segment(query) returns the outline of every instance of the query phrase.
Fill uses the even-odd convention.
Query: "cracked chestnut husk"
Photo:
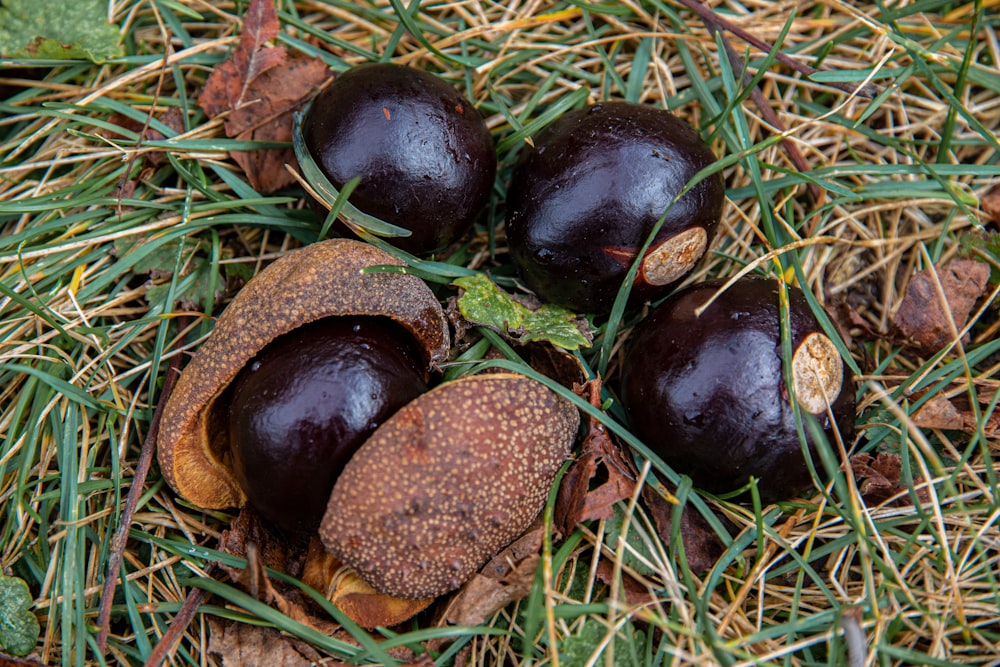
[[[724,184],[718,172],[701,180],[670,206],[693,176],[716,161],[714,154],[690,126],[664,109],[622,102],[610,102],[567,112],[540,132],[525,150],[512,175],[507,202],[506,235],[514,264],[524,283],[542,299],[580,312],[603,313],[610,311],[623,280],[658,221],[666,213],[663,223],[644,255],[630,293],[630,304],[664,296],[696,266],[715,234],[724,201]]]
[[[160,466],[169,485],[192,504],[207,508],[241,507],[264,520],[255,536],[233,529],[227,542],[238,553],[250,553],[248,540],[289,548],[289,562],[303,563],[302,579],[322,592],[355,621],[369,627],[401,622],[427,606],[433,598],[458,587],[489,559],[522,533],[541,509],[558,468],[569,454],[579,421],[576,408],[540,383],[515,374],[492,374],[448,382],[423,393],[428,376],[449,353],[449,334],[441,306],[422,280],[399,272],[365,271],[372,266],[398,263],[379,249],[357,241],[340,239],[307,246],[275,261],[245,286],[225,311],[180,378],[165,407],[158,441]],[[360,418],[363,444],[341,450],[335,437],[332,455],[319,456],[311,449],[329,414],[310,422],[317,394],[336,398],[348,384],[370,399],[368,380],[392,386],[383,375],[399,376],[415,399]],[[315,532],[314,499],[323,498],[326,513],[318,534],[326,547],[294,555]],[[381,350],[378,362],[344,372],[345,359]],[[318,483],[305,479],[323,468]],[[247,454],[258,445],[275,450]]]
[[[435,296],[419,278],[401,273],[366,271],[374,266],[400,264],[394,258],[373,246],[355,240],[337,239],[309,245],[279,258],[247,283],[231,302],[180,377],[165,406],[158,441],[158,460],[167,483],[190,503],[205,508],[243,507],[249,500],[271,528],[249,540],[276,541],[295,549],[322,516],[333,480],[344,462],[382,420],[422,390],[430,372],[447,358],[450,340],[446,318]],[[369,588],[352,570],[311,553],[305,564],[315,586],[356,621],[371,627],[397,622],[422,610],[430,601],[396,601]],[[325,391],[334,404],[347,394],[331,389],[331,382],[313,371],[323,367],[336,371],[336,382],[365,385],[371,405],[328,410],[313,421],[308,393]],[[270,438],[280,445],[278,452],[252,454],[248,465],[246,448],[237,442],[243,429],[256,430],[248,410],[278,413],[277,425],[289,431]],[[314,428],[343,425],[351,442],[339,442],[336,437],[315,438]],[[359,367],[350,362],[378,350],[393,360],[365,359]],[[370,397],[398,384],[391,400]],[[260,403],[266,392],[276,401]],[[237,532],[231,541],[238,545],[242,539]],[[325,441],[322,447],[314,448],[314,439]],[[316,580],[326,572],[330,581]]]
[[[361,317],[384,318],[409,336],[424,374],[447,357],[449,342],[448,328],[439,303],[424,283],[416,277],[386,272],[363,272],[367,267],[400,263],[380,249],[354,240],[338,239],[306,246],[275,261],[247,284],[222,314],[214,329],[182,373],[164,409],[158,443],[160,466],[169,485],[189,502],[204,508],[242,507],[248,496],[236,478],[230,444],[228,387],[251,361],[276,339],[310,323],[333,317]]]
[[[848,443],[853,438],[855,411],[853,377],[833,341],[824,333],[801,290],[788,286],[788,322],[791,346],[791,392],[786,384],[782,348],[779,285],[774,279],[744,278],[723,290],[724,281],[708,281],[684,289],[665,300],[636,327],[626,347],[622,365],[621,397],[636,435],[677,472],[690,476],[697,486],[716,493],[729,493],[746,485],[751,477],[756,478],[761,498],[766,502],[787,499],[811,486],[812,479],[800,442],[792,400],[796,401],[805,419],[814,419],[831,443],[837,437]],[[821,471],[815,441],[804,424],[810,456]]]
[[[312,103],[301,130],[305,144],[319,168],[335,187],[342,188],[351,178],[361,177],[349,201],[363,212],[411,231],[411,236],[392,239],[396,246],[415,254],[428,254],[446,247],[465,235],[485,208],[495,180],[496,160],[492,137],[480,112],[451,85],[431,73],[394,63],[361,64],[339,75]]]

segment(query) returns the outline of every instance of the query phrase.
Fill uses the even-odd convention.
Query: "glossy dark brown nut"
[[[723,282],[711,281],[690,287],[668,298],[636,328],[624,354],[621,397],[636,435],[677,472],[689,475],[699,487],[715,492],[728,492],[745,485],[751,476],[758,478],[761,497],[766,501],[786,499],[810,486],[811,480],[801,449],[792,407],[783,374],[778,284],[771,280],[746,277],[716,296]],[[833,342],[822,331],[801,291],[788,287],[794,396],[805,414],[813,415],[831,440],[836,429],[847,442],[853,437],[855,412],[853,379]],[[699,316],[694,313],[715,296],[715,300]]]
[[[508,193],[507,238],[513,260],[524,283],[544,300],[581,312],[608,312],[628,270],[654,226],[675,197],[698,171],[715,161],[715,156],[691,127],[665,110],[643,105],[613,102],[568,112],[537,135],[514,171]],[[714,236],[724,201],[724,185],[718,173],[699,182],[672,207],[644,259],[630,295],[633,303],[667,294],[697,263]]]
[[[158,442],[158,457],[165,479],[172,488],[193,504],[206,508],[242,506],[247,498],[233,475],[228,426],[228,410],[218,399],[237,374],[272,340],[303,325],[330,316],[377,316],[395,321],[414,338],[424,368],[434,368],[448,355],[449,339],[447,323],[437,298],[418,277],[397,273],[364,271],[371,266],[399,264],[397,260],[375,247],[354,240],[338,239],[306,246],[275,261],[244,286],[219,318],[215,327],[181,375],[163,411]]]
[[[230,449],[233,456],[233,471],[249,502],[261,515],[283,530],[308,533],[317,530],[335,481],[349,459],[381,422],[426,390],[424,366],[409,334],[386,318],[329,317],[299,327],[271,342],[242,369],[228,392]]]
[[[376,591],[399,598],[432,598],[458,588],[494,555],[523,533],[543,507],[555,474],[569,453],[580,420],[576,408],[538,382],[519,375],[500,373],[469,377],[440,385],[410,403],[385,422],[357,452],[336,482],[319,534],[324,544],[339,560],[353,568]]]
[[[409,67],[387,63],[359,65],[338,76],[313,102],[303,127],[305,143],[324,174],[338,189],[357,175],[362,179],[350,198],[352,203],[364,212],[412,231],[412,235],[391,240],[400,248],[420,255],[444,248],[466,233],[486,206],[495,180],[496,160],[492,138],[480,113],[453,87],[432,74]]]

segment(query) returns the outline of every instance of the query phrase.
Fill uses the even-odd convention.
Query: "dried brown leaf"
[[[878,505],[884,503],[904,490],[900,483],[901,479],[901,460],[899,455],[895,454],[879,453],[875,456],[865,453],[859,453],[851,457],[851,466],[859,491],[866,502],[873,505]],[[911,503],[910,497],[905,494],[893,501],[893,505],[907,505]],[[917,497],[922,502],[926,502],[929,498],[927,491],[921,488],[917,490]]]
[[[925,428],[948,430],[955,430],[962,429],[965,421],[961,412],[945,396],[938,394],[928,400],[913,416],[913,420],[916,425]]]
[[[347,663],[327,661],[306,643],[283,634],[271,628],[252,625],[226,619],[209,618],[209,636],[208,653],[220,659],[223,667],[272,667],[278,665],[286,667],[305,667],[318,664],[322,659],[322,664],[332,667],[343,666]]]
[[[329,77],[329,70],[321,60],[296,53],[289,53],[283,46],[267,46],[268,42],[277,36],[280,27],[272,0],[253,0],[245,16],[239,44],[232,57],[213,70],[198,98],[198,103],[211,118],[227,112],[224,127],[226,135],[237,139],[276,142],[290,142],[292,138],[292,114],[316,93],[319,88]],[[232,153],[232,157],[245,171],[251,185],[259,192],[270,193],[292,183],[294,179],[285,168],[286,164],[296,164],[292,149],[286,148]]]
[[[986,191],[980,199],[980,208],[987,214],[994,224],[1000,224],[1000,185],[995,185]]]
[[[229,60],[214,68],[199,97],[198,104],[212,118],[224,112],[241,108],[248,101],[248,87],[255,79],[268,70],[282,64],[288,53],[283,47],[268,47],[267,43],[277,36],[280,28],[273,0],[252,0],[244,16],[239,43]]]
[[[256,585],[260,584],[259,577],[261,573],[253,568],[268,568],[286,573],[292,576],[301,576],[307,546],[304,542],[286,539],[276,535],[273,530],[258,517],[251,507],[245,506],[227,530],[223,531],[220,541],[219,550],[238,557],[247,559],[250,566],[245,570],[222,565],[223,570],[229,575],[232,580],[250,589],[254,584],[253,579],[257,579]]]
[[[43,662],[32,656],[20,657],[9,655],[0,651],[0,667],[45,667]]]
[[[911,340],[916,347],[933,352],[950,343],[953,336],[948,313],[958,329],[964,328],[977,299],[982,295],[990,275],[990,266],[974,260],[964,259],[952,261],[942,267],[936,267],[919,272],[912,277],[894,319],[894,323],[900,333]],[[940,294],[937,284],[938,279],[941,285]]]
[[[620,589],[627,604],[635,607],[648,605],[657,603],[660,599],[652,590],[626,572],[620,570]],[[614,585],[615,569],[613,561],[603,558],[598,564],[595,574],[600,581],[609,586]]]
[[[588,429],[581,447],[581,452],[562,480],[555,508],[555,523],[563,535],[569,534],[578,523],[585,521],[611,518],[614,514],[614,504],[631,497],[635,490],[637,476],[633,466],[610,436],[603,424],[591,417],[588,423]],[[580,393],[587,394],[592,405],[600,407],[600,384],[598,379],[585,384]]]
[[[530,593],[539,560],[544,532],[544,527],[539,519],[524,535],[493,558],[456,593],[452,597],[442,616],[446,622],[457,625],[474,626],[483,623],[497,612],[513,602],[524,598]]]
[[[322,61],[294,54],[283,66],[269,71],[257,79],[250,87],[256,103],[234,112],[227,118],[225,128],[228,135],[241,140],[276,142],[292,142],[293,112],[313,95],[328,78],[328,69]],[[284,165],[297,165],[293,150],[287,148],[233,152],[232,157],[243,169],[255,190],[264,193],[273,192],[292,183],[294,179]]]

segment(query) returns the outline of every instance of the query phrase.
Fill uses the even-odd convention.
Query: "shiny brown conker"
[[[310,532],[318,528],[336,478],[352,455],[384,420],[427,389],[422,364],[411,337],[397,325],[383,318],[333,317],[306,324],[274,340],[251,360],[234,380],[229,393],[229,433],[234,473],[253,508],[284,531]]]
[[[628,343],[622,365],[621,397],[636,435],[678,473],[689,475],[699,487],[719,494],[734,491],[756,477],[761,498],[766,501],[784,500],[811,486],[811,477],[801,447],[791,398],[792,394],[807,418],[814,418],[832,442],[836,432],[847,442],[854,433],[855,401],[851,374],[831,339],[825,335],[800,289],[788,287],[788,321],[791,337],[791,393],[784,376],[778,282],[761,278],[743,278],[721,292],[723,281],[710,281],[691,286],[669,297],[638,325]],[[811,456],[820,468],[815,442],[806,430]]]
[[[513,172],[507,199],[506,233],[512,259],[524,283],[542,299],[580,312],[609,312],[627,272],[658,220],[667,212],[664,222],[643,259],[630,294],[632,303],[664,295],[694,268],[714,236],[724,201],[724,187],[720,174],[705,177],[670,207],[673,200],[698,171],[716,161],[713,153],[690,126],[664,109],[622,102],[610,102],[568,112],[537,134]]]
[[[412,236],[392,239],[395,245],[414,254],[428,254],[452,244],[469,230],[488,202],[496,174],[496,159],[492,138],[479,111],[448,83],[430,73],[390,62],[359,65],[339,75],[312,103],[302,129],[306,147],[327,178],[338,189],[355,177],[362,177],[349,201],[362,211],[409,230]]]

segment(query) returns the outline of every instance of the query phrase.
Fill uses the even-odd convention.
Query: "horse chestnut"
[[[698,171],[713,163],[716,158],[691,127],[665,110],[643,105],[613,102],[568,112],[539,133],[514,170],[508,193],[506,232],[512,259],[526,285],[544,300],[579,311],[599,313],[609,311],[628,270],[649,234],[669,206],[666,218],[643,259],[630,295],[633,302],[664,295],[694,267],[713,238],[724,200],[724,186],[718,173],[699,182],[670,208],[671,202]]]
[[[311,532],[318,527],[334,484],[345,464],[380,423],[427,389],[422,364],[409,336],[390,321],[376,318],[331,317],[299,327],[268,344],[240,373],[233,382],[229,399],[229,431],[234,473],[250,503],[260,514],[285,531]]]
[[[621,397],[636,434],[673,469],[690,476],[697,485],[712,492],[730,492],[756,477],[761,497],[767,502],[788,498],[808,487],[812,481],[800,446],[793,409],[784,376],[778,284],[773,280],[745,278],[718,294],[722,281],[710,281],[684,289],[661,303],[635,330],[623,360]],[[845,440],[853,437],[855,402],[851,376],[832,341],[824,334],[801,291],[788,287],[792,388],[802,412],[813,416],[830,437],[836,429]],[[696,311],[714,297],[700,314]]]
[[[351,196],[351,202],[364,212],[411,231],[413,235],[392,240],[400,248],[420,255],[444,248],[466,233],[486,206],[495,179],[496,161],[492,138],[480,113],[453,87],[432,74],[394,63],[362,64],[338,76],[313,102],[302,128],[304,141],[316,163],[334,186],[339,188],[358,175],[361,181]]]

